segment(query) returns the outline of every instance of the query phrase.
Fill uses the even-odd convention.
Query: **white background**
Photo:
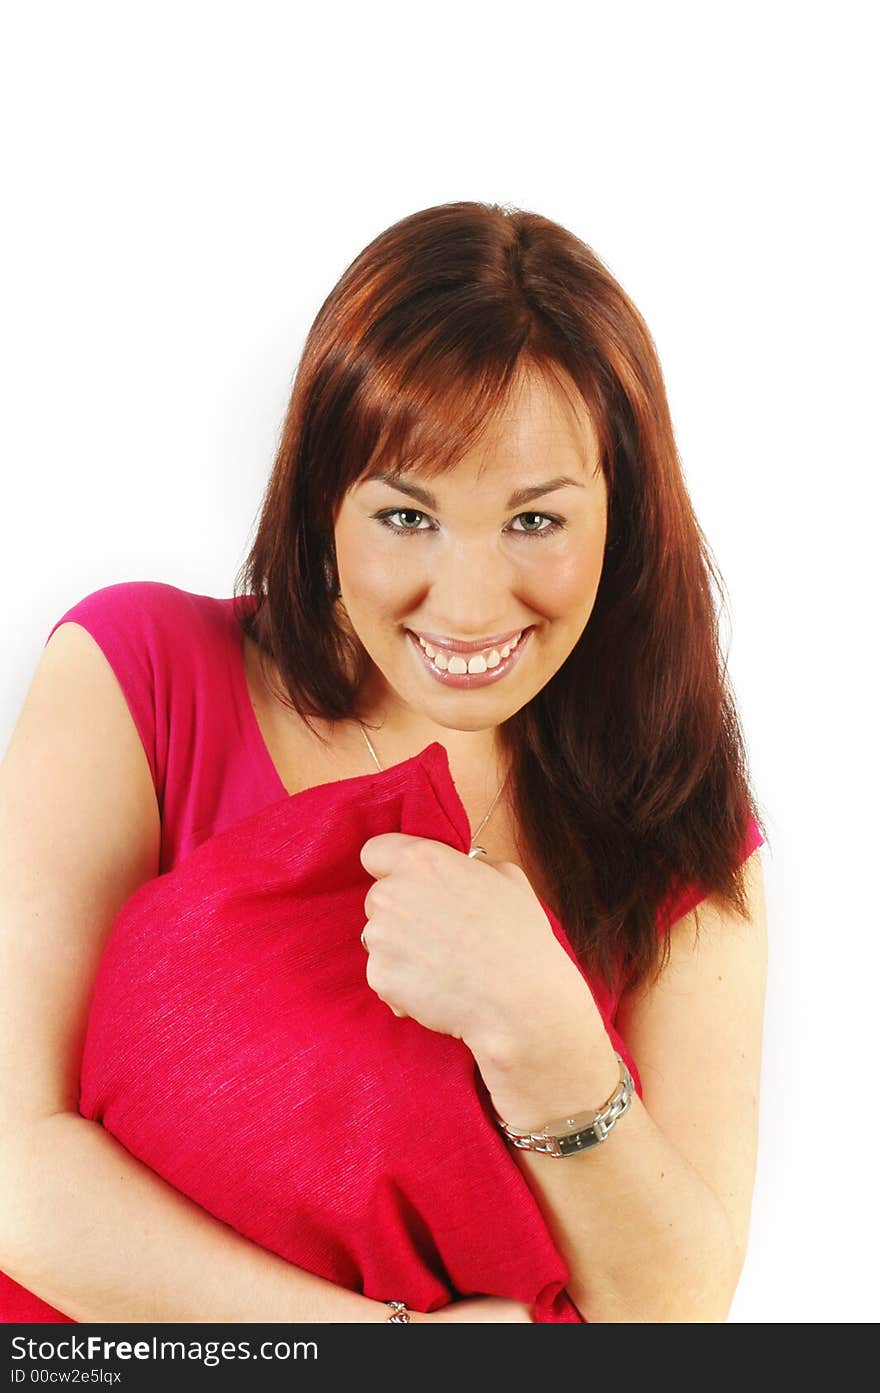
[[[876,153],[876,50],[869,41],[870,4],[446,4],[442,6],[100,3],[7,5],[0,73],[4,189],[0,557],[7,623],[0,701],[0,749],[5,747],[51,625],[90,590],[122,580],[159,579],[202,594],[229,595],[252,532],[303,338],[324,297],[361,247],[402,215],[457,198],[510,203],[554,218],[595,248],[643,313],[658,345],[689,489],[730,595],[730,668],[749,747],[754,785],[774,845],[764,853],[771,935],[759,1169],[749,1250],[732,1322],[860,1322],[878,1319],[875,1062],[877,971],[876,671],[878,226],[869,219]]]

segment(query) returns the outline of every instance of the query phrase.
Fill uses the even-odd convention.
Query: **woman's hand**
[[[524,871],[516,863],[472,858],[440,841],[399,833],[387,833],[368,838],[360,852],[361,865],[376,879],[364,898],[367,985],[399,1016],[410,1016],[427,1028],[463,1040],[475,1054],[496,1035],[505,1036],[521,1019],[525,1009],[534,1014],[541,1003],[570,999],[573,984],[582,997],[585,990],[577,968],[557,939],[546,914]]]
[[[482,1296],[454,1301],[434,1312],[417,1316],[418,1320],[445,1323],[455,1322],[474,1323],[534,1323],[532,1304],[490,1296]]]

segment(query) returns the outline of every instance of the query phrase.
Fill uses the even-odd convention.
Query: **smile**
[[[424,668],[437,680],[447,686],[470,689],[491,684],[500,680],[513,670],[528,642],[535,625],[523,629],[515,645],[505,644],[501,648],[470,655],[448,653],[428,643],[432,656],[425,649],[426,640],[421,640],[413,631],[407,630],[407,636]]]

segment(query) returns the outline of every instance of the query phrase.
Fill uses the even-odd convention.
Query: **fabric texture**
[[[98,1122],[165,1180],[241,1233],[297,1265],[378,1300],[401,1299],[415,1311],[430,1312],[459,1297],[486,1293],[531,1302],[538,1322],[581,1322],[565,1288],[568,1272],[531,1190],[492,1119],[491,1103],[471,1054],[464,1043],[395,1016],[366,983],[362,903],[372,880],[358,859],[366,838],[391,830],[430,837],[466,854],[471,830],[440,742],[388,769],[287,795],[259,732],[244,677],[240,631],[227,602],[148,582],[134,582],[97,592],[65,614],[91,631],[113,667],[144,745],[163,819],[161,875],[139,888],[116,917],[96,978],[82,1063],[80,1113]],[[0,1313],[4,1321],[70,1321],[68,1317],[0,1273]],[[641,1096],[639,1069],[613,1024],[617,1001],[582,972],[560,922],[544,904],[550,927],[581,973]],[[692,886],[666,911],[669,923],[695,892]],[[744,855],[762,842],[752,823]]]

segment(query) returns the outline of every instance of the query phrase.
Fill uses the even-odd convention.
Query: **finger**
[[[445,842],[430,838],[395,832],[374,835],[362,844],[359,856],[362,865],[377,883],[398,868],[402,852],[413,846],[432,847],[442,864],[446,865],[443,858],[454,858],[463,854],[492,866],[496,864],[483,847],[473,847],[469,853],[463,853]]]
[[[364,869],[376,878],[391,873],[402,850],[411,843],[430,839],[420,838],[409,834],[391,832],[376,835],[367,839],[360,849],[359,858]]]

